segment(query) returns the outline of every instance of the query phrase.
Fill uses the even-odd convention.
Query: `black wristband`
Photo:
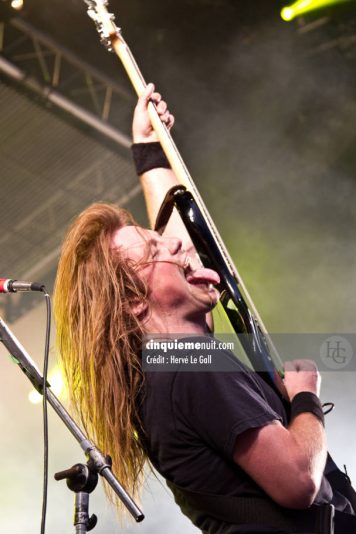
[[[309,412],[316,416],[321,422],[324,427],[324,415],[321,403],[317,395],[311,392],[299,392],[293,399],[291,403],[291,420],[301,413]]]
[[[133,158],[136,169],[137,174],[140,175],[152,169],[157,168],[165,168],[170,169],[171,167],[167,158],[159,142],[150,142],[148,143],[135,143],[131,146],[132,150]]]

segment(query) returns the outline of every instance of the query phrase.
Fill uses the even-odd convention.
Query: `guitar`
[[[240,276],[202,199],[166,125],[162,123],[153,102],[149,102],[148,111],[152,125],[155,130],[169,162],[179,182],[187,191],[181,190],[180,195],[178,190],[168,194],[160,212],[158,219],[162,218],[162,211],[170,214],[175,204],[204,265],[211,266],[218,272],[222,281],[219,288],[222,295],[221,303],[233,328],[238,335],[242,346],[253,367],[282,397],[287,398],[286,391],[281,377],[283,365],[282,361],[268,335],[265,327]],[[115,23],[115,16],[107,10],[108,2],[104,0],[84,0],[88,7],[88,14],[95,24],[100,35],[102,44],[110,51],[115,53],[121,61],[138,96],[140,96],[146,87],[146,82],[130,49],[124,39],[121,30]]]

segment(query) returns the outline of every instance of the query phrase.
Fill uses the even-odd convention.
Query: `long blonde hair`
[[[102,451],[111,455],[116,475],[127,490],[136,494],[139,489],[145,456],[138,439],[140,423],[137,404],[143,382],[140,358],[141,343],[143,331],[139,320],[132,311],[131,302],[143,302],[147,297],[147,288],[137,275],[133,266],[118,251],[111,248],[112,234],[120,227],[135,223],[127,211],[108,204],[96,203],[82,212],[69,229],[63,245],[56,278],[54,298],[54,310],[57,332],[57,340],[72,402],[77,411],[86,430]]]

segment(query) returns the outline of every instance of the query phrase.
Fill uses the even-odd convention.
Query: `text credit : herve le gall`
[[[168,355],[146,354],[144,356],[144,360],[146,364],[151,366],[158,365],[212,365],[212,354],[199,354],[201,355],[191,354],[183,356],[179,356],[172,354]]]

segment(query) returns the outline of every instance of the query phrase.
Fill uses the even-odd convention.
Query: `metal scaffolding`
[[[17,18],[0,22],[0,90],[1,112],[0,147],[1,185],[2,193],[6,200],[0,214],[0,240],[3,252],[0,262],[0,275],[33,280],[40,279],[51,290],[64,231],[71,219],[89,204],[98,200],[126,205],[139,194],[140,189],[130,161],[129,147],[131,143],[129,135],[117,127],[117,123],[124,124],[123,116],[131,114],[135,98],[117,83],[84,62],[21,19]],[[4,296],[0,305],[2,314],[11,323],[40,302],[29,295],[8,297]],[[57,109],[66,113],[53,113]]]
[[[118,128],[113,117],[113,108],[116,113],[116,122],[121,122],[116,110],[126,109],[129,102],[132,109],[133,96],[120,85],[80,59],[68,50],[20,18],[13,18],[7,21],[0,22],[0,70],[11,78],[86,124],[95,129],[115,142],[127,148],[130,144],[130,138]]]

